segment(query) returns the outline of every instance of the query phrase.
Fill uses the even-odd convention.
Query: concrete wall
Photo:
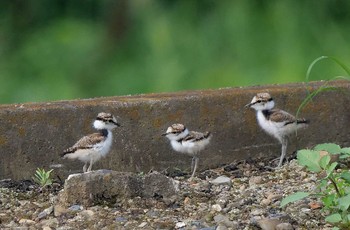
[[[100,111],[110,112],[119,117],[122,126],[114,130],[114,138],[113,149],[107,157],[94,165],[93,169],[110,169],[118,171],[141,171],[146,172],[151,169],[158,170],[175,167],[189,169],[191,161],[189,157],[177,153],[172,150],[167,139],[161,136],[168,126],[177,122],[184,123],[190,130],[205,131],[211,131],[213,135],[210,145],[202,153],[199,165],[201,169],[212,167],[232,162],[237,159],[244,159],[265,156],[280,156],[280,145],[276,140],[266,134],[258,127],[254,110],[243,108],[257,92],[270,92],[275,99],[278,107],[294,114],[301,102],[307,94],[307,89],[314,90],[321,86],[323,82],[314,82],[309,85],[303,84],[273,85],[242,88],[230,88],[215,90],[189,91],[185,92],[102,98],[44,103],[13,104],[0,106],[0,179],[7,178],[20,179],[29,178],[34,174],[36,167],[43,167],[47,169],[61,163],[63,167],[55,169],[55,173],[63,178],[72,173],[81,172],[83,163],[60,159],[59,155],[63,150],[72,145],[82,136],[93,132],[92,121]],[[292,152],[298,148],[312,147],[316,143],[333,142],[346,146],[350,146],[349,126],[350,122],[349,101],[350,83],[345,81],[338,81],[331,84],[343,90],[325,92],[317,96],[303,111],[301,116],[310,119],[311,123],[308,129],[298,132],[298,140],[288,147],[288,152]]]

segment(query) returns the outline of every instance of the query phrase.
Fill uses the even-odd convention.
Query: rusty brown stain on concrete
[[[7,139],[4,135],[0,135],[0,145],[6,145],[8,140]]]
[[[139,120],[140,116],[140,114],[137,108],[135,107],[136,108],[132,109],[128,112],[128,117],[129,115],[130,119],[135,120]]]
[[[155,118],[152,122],[152,126],[155,128],[159,129],[164,123],[164,120],[161,118]]]
[[[26,132],[25,128],[21,127],[19,127],[18,130],[18,135],[22,137],[25,136]]]

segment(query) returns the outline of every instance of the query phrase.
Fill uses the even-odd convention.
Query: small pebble
[[[178,229],[182,228],[186,226],[186,223],[182,222],[177,222],[175,226],[176,229]]]
[[[259,227],[263,230],[275,230],[276,226],[281,223],[280,220],[276,219],[263,218],[265,219],[258,220],[257,223]]]
[[[271,204],[271,200],[269,199],[263,199],[261,202],[262,205],[266,206],[270,204]]]
[[[78,211],[83,210],[83,207],[80,205],[73,205],[68,208],[70,211]]]
[[[220,205],[218,204],[214,204],[213,206],[212,204],[211,210],[215,211],[216,212],[220,212],[222,209]]]
[[[262,184],[263,182],[263,178],[260,176],[254,176],[249,179],[249,184],[250,186]]]
[[[275,230],[294,230],[293,226],[289,223],[280,223],[282,224],[278,224],[275,228]]]
[[[53,212],[53,206],[49,206],[51,207],[47,208],[40,213],[38,214],[38,218],[39,220],[45,218]]]
[[[115,220],[117,222],[125,222],[128,220],[124,217],[116,217]]]
[[[220,223],[216,229],[217,230],[228,230],[228,229],[225,225],[221,224]]]
[[[230,178],[226,176],[220,176],[210,182],[213,184],[216,185],[231,185],[232,183]]]
[[[20,219],[19,222],[19,224],[30,225],[37,223],[36,222],[32,220],[26,219]]]
[[[139,225],[137,226],[140,228],[142,228],[146,226],[147,224],[147,222],[143,222]]]

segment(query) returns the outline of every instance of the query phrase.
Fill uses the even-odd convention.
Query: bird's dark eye
[[[261,103],[262,101],[261,100],[257,100],[257,103]]]

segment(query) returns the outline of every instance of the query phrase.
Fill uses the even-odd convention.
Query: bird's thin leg
[[[87,172],[90,172],[92,168],[93,160],[93,159],[91,156],[90,163],[90,164],[87,170]]]
[[[85,173],[87,170],[87,164],[89,163],[86,162],[83,167],[83,172]]]
[[[195,165],[195,157],[193,157],[191,163],[191,171],[192,173]]]
[[[283,137],[282,140],[282,150],[280,160],[278,165],[277,168],[280,168],[282,165],[284,159],[286,155],[288,141],[287,137]]]
[[[193,171],[191,177],[190,176],[189,180],[192,180],[193,176],[194,177],[198,164],[199,159],[196,155],[194,158],[193,156],[194,164]]]

